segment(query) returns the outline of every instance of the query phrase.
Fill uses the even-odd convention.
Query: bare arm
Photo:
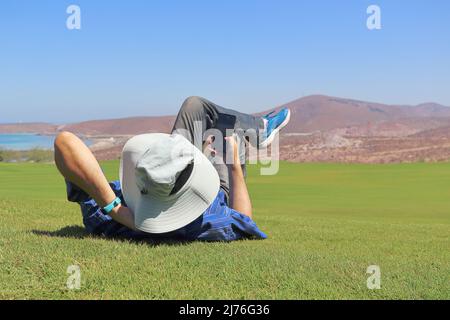
[[[228,165],[230,176],[230,207],[235,210],[251,218],[252,218],[252,206],[241,165],[239,158],[238,145],[234,136],[227,138],[228,150],[233,153],[233,159],[232,163]]]
[[[79,187],[91,196],[96,201],[99,206],[104,207],[113,201],[116,197],[101,169],[99,164],[90,150],[79,138],[72,134],[67,132],[60,133],[55,141],[55,162],[58,169],[65,178]],[[110,214],[111,218],[123,225],[131,229],[135,229],[134,216],[132,212],[126,206],[118,205]]]

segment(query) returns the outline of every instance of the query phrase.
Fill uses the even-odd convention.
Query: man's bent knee
[[[204,103],[205,99],[201,97],[196,96],[192,96],[187,98],[184,102],[180,111],[181,112],[185,113],[189,113],[202,112],[204,108]]]
[[[77,138],[75,135],[69,132],[65,131],[63,131],[57,135],[54,144],[55,150],[60,150],[66,147]]]

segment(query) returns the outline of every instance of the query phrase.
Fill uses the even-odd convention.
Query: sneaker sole
[[[275,129],[272,132],[267,139],[263,141],[260,145],[260,148],[267,148],[273,141],[276,135],[289,123],[291,115],[291,111],[289,109],[288,111],[288,115],[287,115],[285,120]]]

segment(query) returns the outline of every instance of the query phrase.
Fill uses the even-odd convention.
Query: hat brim
[[[135,227],[140,230],[148,233],[159,234],[175,231],[189,224],[198,218],[209,207],[216,197],[220,187],[220,180],[217,172],[211,163],[203,153],[198,149],[193,146],[194,152],[194,163],[191,175],[183,187],[175,194],[167,197],[163,199],[150,194],[142,194],[137,185],[134,162],[133,159],[126,159],[126,154],[124,153],[121,160],[120,171],[120,179],[125,202],[134,214],[135,220]]]

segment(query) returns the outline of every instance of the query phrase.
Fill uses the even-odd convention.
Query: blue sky
[[[153,0],[149,1],[55,0],[1,0],[0,8],[0,123],[39,121],[62,123],[84,120],[142,115],[163,115],[176,113],[184,98],[191,95],[203,96],[223,105],[249,112],[264,110],[303,96],[317,93],[394,104],[414,104],[433,101],[450,106],[450,0],[398,0],[392,1],[338,0]],[[380,5],[382,12],[382,30],[370,31],[366,28],[366,8],[372,4]],[[81,30],[66,29],[67,8],[71,3],[81,7]]]

